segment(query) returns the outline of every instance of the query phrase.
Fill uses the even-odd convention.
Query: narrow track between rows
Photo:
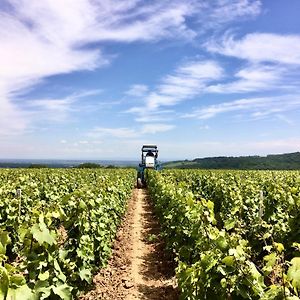
[[[94,278],[94,288],[79,299],[86,299],[84,300],[99,299],[115,299],[119,300],[123,299],[128,300],[134,299],[153,300],[178,300],[178,294],[174,271],[174,262],[165,251],[164,243],[160,236],[160,227],[153,210],[153,206],[146,189],[134,189],[132,198],[129,202],[127,213],[119,230],[114,245],[112,258],[110,260],[107,267],[101,270]]]

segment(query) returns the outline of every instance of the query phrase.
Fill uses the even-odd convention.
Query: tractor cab
[[[141,164],[145,166],[145,168],[155,168],[157,164],[158,150],[156,145],[143,145],[142,149],[140,150],[142,151],[141,158]]]
[[[159,169],[159,165],[157,160],[158,156],[158,149],[156,145],[143,145],[141,151],[141,163],[139,164],[137,180],[137,187],[140,188],[144,186],[145,184],[144,173],[145,169],[153,169],[157,170]]]

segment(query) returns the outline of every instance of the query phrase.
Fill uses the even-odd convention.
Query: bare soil
[[[100,270],[93,280],[94,288],[79,298],[83,300],[100,299],[106,300],[111,299],[118,299],[133,300],[137,299],[150,300],[178,300],[178,293],[174,270],[174,260],[164,251],[164,243],[159,234],[160,230],[159,224],[153,212],[153,206],[145,189],[134,189],[132,198],[129,202],[128,209],[122,225],[117,234],[113,249],[113,254],[106,268]]]

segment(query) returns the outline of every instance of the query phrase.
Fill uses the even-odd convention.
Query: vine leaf
[[[40,220],[39,224],[36,224],[32,226],[31,232],[35,240],[41,245],[45,242],[46,243],[50,245],[52,245],[55,243],[55,239],[53,236],[53,234],[51,234],[45,223],[41,220]]]
[[[61,284],[63,285],[53,287],[52,289],[54,293],[60,297],[60,298],[64,300],[68,300],[72,298],[71,293],[71,287],[70,287],[66,284]]]
[[[4,267],[0,266],[0,299],[6,299],[6,297],[8,290],[9,282],[9,278],[7,270]]]
[[[86,269],[82,267],[79,272],[79,277],[80,275],[81,280],[84,280],[88,282],[89,283],[91,283],[92,274],[90,270],[88,269]]]
[[[299,289],[300,287],[300,257],[294,257],[291,261],[291,266],[289,267],[287,275],[289,280],[292,281],[293,288],[294,287]]]
[[[1,254],[5,255],[6,251],[6,246],[11,243],[11,241],[8,233],[9,232],[3,231],[1,232],[0,233],[0,254]]]
[[[33,294],[31,289],[25,284],[20,287],[16,289],[10,289],[8,290],[7,299],[16,300],[20,299],[25,300],[32,300],[33,298]]]

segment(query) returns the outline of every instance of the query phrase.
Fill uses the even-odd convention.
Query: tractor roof
[[[142,147],[142,151],[146,151],[150,150],[153,151],[157,151],[157,146],[155,145],[143,145]]]

